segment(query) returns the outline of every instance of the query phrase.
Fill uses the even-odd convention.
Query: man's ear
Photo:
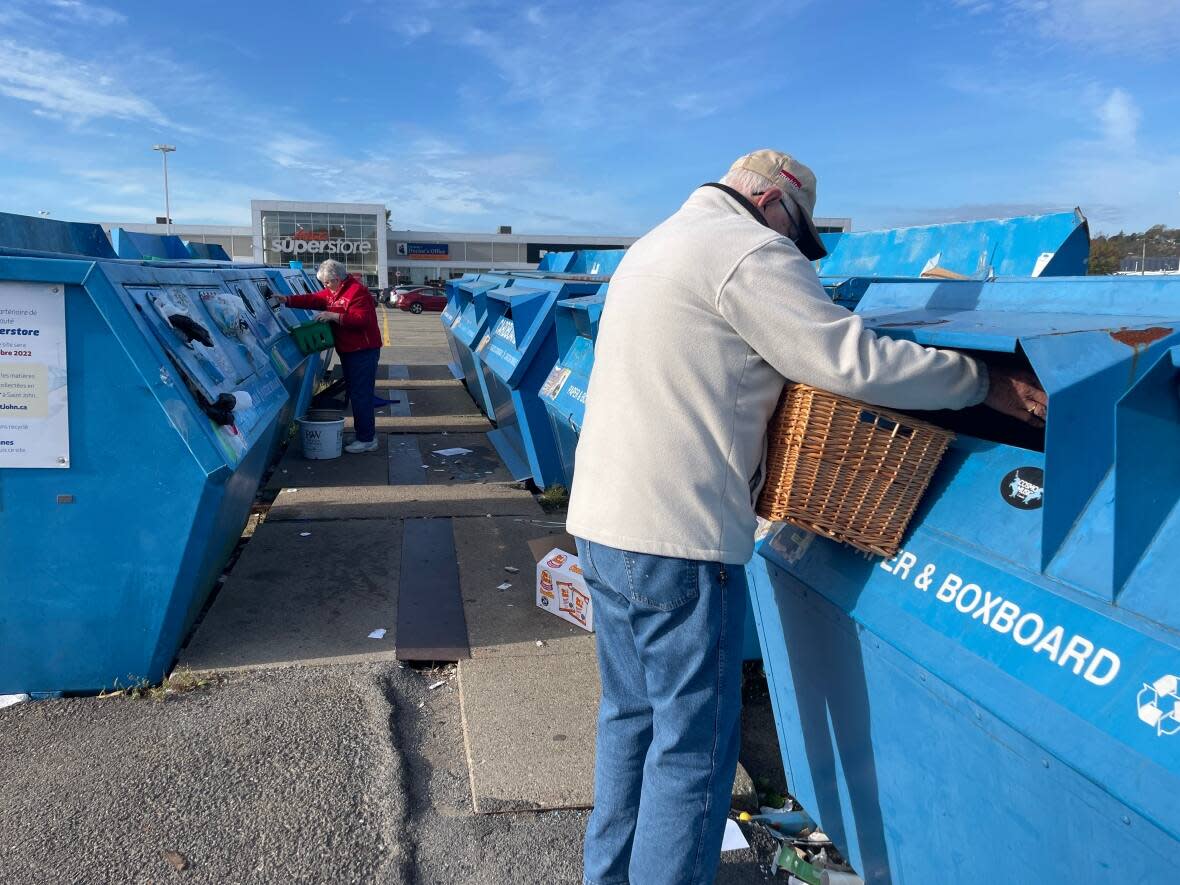
[[[754,198],[755,205],[761,210],[768,205],[782,197],[782,192],[779,188],[772,186],[761,194]]]

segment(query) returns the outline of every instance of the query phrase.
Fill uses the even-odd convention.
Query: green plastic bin
[[[334,346],[334,339],[330,324],[323,322],[313,322],[298,326],[290,331],[301,352],[306,355],[328,349]]]

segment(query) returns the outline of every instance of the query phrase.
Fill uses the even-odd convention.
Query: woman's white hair
[[[315,277],[321,282],[325,284],[332,282],[342,282],[348,279],[349,274],[344,264],[339,261],[332,259],[327,259],[320,264]]]

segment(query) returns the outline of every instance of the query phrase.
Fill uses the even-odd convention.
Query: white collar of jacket
[[[715,182],[710,182],[701,186],[693,195],[694,197],[703,192],[717,191],[730,198],[729,203],[736,204],[735,210],[739,215],[741,210],[748,214],[759,224],[772,230],[769,225],[763,212],[747,197],[729,186]]]

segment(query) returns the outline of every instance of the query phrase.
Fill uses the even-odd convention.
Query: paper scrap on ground
[[[428,690],[434,690],[446,684],[446,680],[442,680],[434,683],[430,685]]]
[[[375,630],[368,634],[368,638],[375,639],[383,639],[387,632],[385,628],[380,628]]]
[[[449,449],[435,450],[432,453],[436,455],[447,457],[459,455],[470,454],[472,450],[464,448],[447,448]]]
[[[504,582],[497,586],[497,590],[504,591],[511,588],[512,584],[508,582]]]
[[[30,695],[23,693],[11,694],[0,695],[0,709],[1,709],[21,703],[26,702],[30,700]]]
[[[516,574],[519,572],[519,568],[511,566],[505,566],[503,570],[511,574]]]
[[[302,537],[307,537],[311,535],[311,533],[309,532],[301,532],[300,535]]]
[[[749,848],[749,844],[736,821],[727,818],[721,851],[723,852],[737,850],[741,850]]]

